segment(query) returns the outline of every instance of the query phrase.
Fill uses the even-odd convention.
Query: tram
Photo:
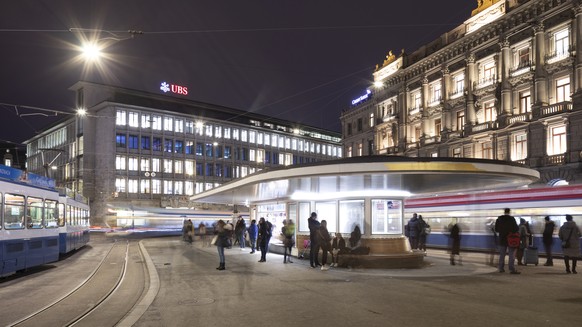
[[[18,271],[45,264],[59,260],[59,256],[81,247],[89,241],[89,209],[87,204],[77,200],[67,198],[66,194],[60,195],[54,186],[54,180],[21,171],[7,166],[0,165],[0,276],[10,275]],[[72,246],[61,246],[66,239],[80,239]]]
[[[417,198],[410,198],[405,201],[406,224],[414,212],[423,216],[424,220],[431,226],[431,232],[427,239],[427,247],[444,248],[448,246],[449,238],[449,229],[454,223],[458,223],[461,229],[461,247],[466,250],[489,251],[495,248],[495,240],[493,231],[495,222],[498,216],[502,215],[504,207],[510,209],[518,224],[521,218],[525,219],[529,224],[534,237],[533,245],[538,247],[543,251],[543,245],[541,240],[545,222],[544,217],[548,216],[556,223],[555,238],[557,238],[558,229],[565,221],[565,214],[571,214],[580,227],[582,223],[582,185],[537,188],[484,192],[471,194],[451,195]],[[561,253],[560,242],[554,241],[553,253]]]

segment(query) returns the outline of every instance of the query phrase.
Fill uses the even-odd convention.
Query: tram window
[[[73,206],[67,205],[67,219],[68,225],[72,226],[75,225],[74,217],[72,207]]]
[[[45,200],[45,213],[44,211],[45,219],[45,226],[49,228],[54,228],[58,227],[58,217],[59,215],[58,210],[57,201],[51,200]]]
[[[62,226],[61,227],[65,225],[65,206],[63,203],[59,203],[58,206],[58,226]]]
[[[4,229],[20,229],[24,228],[24,223],[25,203],[24,196],[18,195],[14,195],[6,193],[4,196]]]
[[[27,197],[26,216],[26,227],[31,228],[37,229],[43,227],[43,200],[39,198]]]

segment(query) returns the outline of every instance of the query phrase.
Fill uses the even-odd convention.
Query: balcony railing
[[[482,88],[493,84],[496,82],[496,78],[495,75],[493,75],[481,79],[479,80],[476,86],[478,88]]]
[[[544,117],[560,113],[572,111],[572,103],[570,102],[560,102],[562,103],[557,103],[549,106],[541,107],[540,110],[540,117]]]
[[[474,132],[479,132],[489,130],[494,128],[497,126],[497,122],[493,121],[488,121],[490,122],[487,122],[473,126],[472,126],[471,130],[474,134]]]
[[[550,166],[561,165],[565,163],[566,156],[564,155],[566,154],[559,154],[557,155],[553,155],[545,157],[544,158],[544,166]]]
[[[512,124],[518,122],[523,122],[530,121],[531,119],[531,112],[527,112],[512,116],[508,118],[508,124]]]
[[[417,107],[415,108],[409,108],[409,115],[414,115],[419,113],[422,109],[422,107]]]
[[[440,98],[442,97],[437,97],[439,98],[433,99],[432,100],[428,102],[428,106],[431,107],[436,106],[440,104],[442,99]]]
[[[425,138],[423,143],[426,144],[431,144],[440,142],[441,138],[440,136],[431,136],[433,137],[429,137]]]
[[[450,99],[454,99],[460,97],[464,94],[464,88],[460,89],[458,89],[450,92],[449,95]]]
[[[517,76],[527,72],[533,70],[533,62],[529,60],[521,62],[520,62],[518,66],[514,68],[509,70],[510,76]]]
[[[545,56],[545,60],[546,64],[551,64],[557,62],[566,58],[570,57],[573,50],[571,47],[567,50],[569,51],[560,50],[549,53]]]

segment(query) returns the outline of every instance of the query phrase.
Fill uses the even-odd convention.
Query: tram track
[[[104,258],[86,279],[66,294],[38,310],[6,326],[37,326],[41,325],[62,326],[89,325],[113,325],[122,318],[124,314],[123,310],[113,316],[110,311],[100,313],[101,308],[107,307],[107,302],[120,303],[119,298],[127,297],[127,290],[123,290],[123,285],[128,275],[128,268],[131,269],[131,274],[138,277],[137,279],[143,281],[143,278],[139,278],[143,272],[143,267],[140,263],[141,254],[136,245],[127,242],[115,242],[111,247]],[[142,292],[139,287],[130,294],[130,299],[138,299]],[[128,311],[134,304],[126,299],[125,303]],[[131,265],[131,257],[137,258],[135,264]],[[116,301],[116,293],[124,293],[118,295]],[[136,289],[135,284],[130,287]]]

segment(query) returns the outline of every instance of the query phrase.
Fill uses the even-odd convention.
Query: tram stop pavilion
[[[295,256],[304,250],[304,241],[309,239],[308,219],[311,212],[316,212],[320,221],[326,219],[329,233],[342,233],[346,239],[356,226],[360,227],[362,234],[362,245],[370,248],[370,255],[358,256],[358,265],[365,267],[390,268],[410,268],[422,265],[424,255],[419,252],[412,251],[404,234],[404,200],[409,197],[425,197],[454,192],[483,191],[493,189],[522,187],[539,180],[539,172],[516,164],[494,160],[457,158],[417,158],[386,156],[369,156],[348,158],[330,161],[264,170],[191,197],[193,201],[234,205],[244,205],[250,207],[250,219],[267,218],[274,226],[274,239],[279,233],[284,219],[291,219],[297,224]]]

